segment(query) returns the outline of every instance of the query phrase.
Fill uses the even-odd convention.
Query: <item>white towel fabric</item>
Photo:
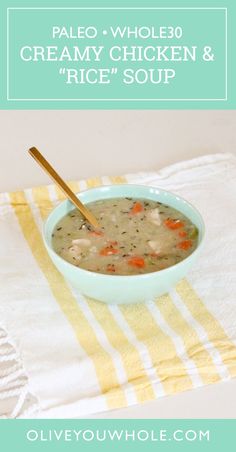
[[[127,406],[169,394],[236,377],[236,157],[227,153],[206,156],[172,165],[157,172],[130,174],[123,177],[95,179],[72,184],[73,188],[84,188],[101,183],[121,182],[138,183],[156,186],[172,191],[186,198],[199,209],[206,223],[206,239],[202,254],[185,281],[180,282],[170,294],[142,305],[121,307],[104,305],[98,302],[85,299],[74,292],[53,267],[43,246],[40,234],[43,220],[54,204],[58,203],[58,191],[53,185],[11,194],[3,193],[0,197],[0,416],[5,417],[42,418],[74,418],[109,409]]]

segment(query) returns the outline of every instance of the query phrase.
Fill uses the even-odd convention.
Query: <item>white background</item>
[[[209,153],[224,152],[236,152],[236,111],[154,111],[84,111],[0,111],[0,191],[6,191],[40,184],[49,183],[49,179],[27,154],[27,150],[31,145],[39,148],[65,178],[70,179],[77,179],[100,175],[114,175],[144,170],[156,170],[178,161]]]
[[[236,154],[236,111],[45,111],[0,111],[0,191],[8,191],[46,183],[50,180],[27,154],[27,147],[37,146],[66,179],[77,179],[102,175],[113,175],[146,170],[157,170],[172,163],[206,154],[221,152],[231,152]],[[236,418],[236,379],[229,382],[213,385],[153,401],[143,405],[101,414],[93,417],[185,418],[215,418]]]

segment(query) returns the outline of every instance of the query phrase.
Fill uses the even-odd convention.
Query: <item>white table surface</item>
[[[0,116],[2,125],[0,159],[0,191],[7,191],[48,182],[48,180],[28,158],[25,149],[31,145],[41,145],[52,162],[57,165],[58,170],[62,170],[66,178],[78,178],[98,174],[118,174],[126,171],[124,160],[119,155],[118,148],[124,155],[135,145],[139,151],[139,144],[144,132],[147,152],[142,158],[140,152],[136,153],[135,168],[131,164],[131,154],[128,160],[127,171],[136,171],[149,168],[158,168],[184,158],[190,158],[207,153],[227,151],[235,152],[236,148],[235,129],[236,111],[199,111],[141,112],[137,111],[133,112],[76,112],[30,111],[32,112],[1,111]],[[175,395],[167,396],[157,400],[140,405],[90,416],[92,418],[236,418],[236,379],[230,381],[207,386]],[[93,161],[89,157],[84,160],[84,170],[80,170],[80,164],[75,176],[75,146],[78,142],[77,149],[90,148],[90,154],[99,140],[101,148],[103,167],[98,166],[98,158]],[[111,159],[110,145],[115,135],[116,156]],[[82,127],[79,141],[76,143],[76,135],[71,132],[82,123]],[[163,151],[159,156],[155,149],[160,140]],[[66,142],[68,146],[64,163],[62,158],[65,154]],[[78,157],[78,162],[81,161],[81,153]],[[90,134],[92,125],[94,133]],[[167,132],[171,126],[171,134]],[[200,128],[203,134],[198,134]],[[104,127],[107,132],[104,136]],[[128,141],[130,146],[125,147]],[[105,123],[110,126],[105,128]]]

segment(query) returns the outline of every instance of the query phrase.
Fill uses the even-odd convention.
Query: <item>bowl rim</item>
[[[191,203],[183,197],[161,187],[143,184],[122,183],[120,184],[107,184],[89,188],[76,193],[76,197],[84,193],[106,188],[111,189],[117,187],[138,187],[157,190],[160,192],[169,194],[188,205],[197,215],[200,221],[201,227],[201,239],[194,251],[181,261],[171,266],[161,270],[142,274],[128,275],[112,275],[103,273],[95,272],[78,267],[72,264],[60,256],[56,252],[48,242],[46,232],[48,223],[55,211],[60,209],[62,205],[69,201],[66,199],[62,201],[52,209],[45,221],[44,220],[42,231],[43,240],[46,248],[57,259],[65,265],[69,266],[73,271],[77,271],[87,275],[98,278],[105,279],[109,278],[109,280],[130,279],[140,278],[144,279],[150,278],[150,276],[154,277],[161,274],[173,271],[175,268],[183,266],[185,262],[191,260],[192,256],[198,254],[202,246],[205,239],[205,224],[202,216],[198,209]],[[89,202],[94,202],[99,200],[99,197],[94,201]]]

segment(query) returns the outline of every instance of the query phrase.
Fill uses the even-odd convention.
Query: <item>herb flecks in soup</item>
[[[193,252],[197,246],[198,238],[198,230],[190,220],[178,211],[164,204],[150,200],[127,198],[119,198],[97,201],[87,205],[98,220],[101,226],[101,230],[95,230],[81,215],[78,210],[73,210],[59,221],[54,230],[52,237],[53,248],[63,259],[83,269],[104,274],[121,275],[132,275],[160,271],[181,261]]]

